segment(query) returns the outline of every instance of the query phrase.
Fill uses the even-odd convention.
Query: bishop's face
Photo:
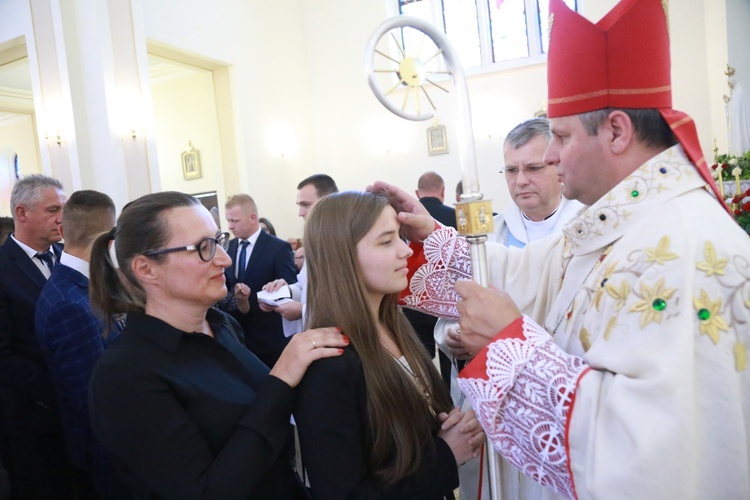
[[[562,183],[562,194],[569,199],[575,199],[586,205],[591,205],[610,190],[611,178],[607,174],[607,163],[605,153],[605,135],[601,132],[595,135],[588,135],[578,115],[569,116],[549,119],[553,136],[544,156],[545,163],[555,165],[557,173],[557,180]]]

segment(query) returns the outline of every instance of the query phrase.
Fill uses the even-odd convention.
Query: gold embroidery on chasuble
[[[636,295],[640,295],[641,299],[633,304],[628,311],[633,312],[641,312],[640,325],[641,329],[651,322],[661,323],[664,311],[667,306],[667,301],[672,297],[677,288],[666,288],[664,284],[664,278],[660,278],[652,287],[647,284],[642,282],[640,288],[640,294],[636,293]]]
[[[615,316],[611,317],[607,325],[603,334],[604,341],[605,340],[609,340],[609,339],[611,335],[612,331],[617,323],[617,318],[618,317]]]
[[[725,268],[728,262],[728,258],[723,258],[721,259],[717,258],[715,249],[713,245],[710,241],[706,241],[704,249],[704,255],[706,260],[697,263],[697,269],[706,273],[707,278],[713,275],[725,275]]]
[[[669,251],[670,241],[668,236],[664,236],[659,241],[656,248],[646,248],[645,253],[646,257],[645,262],[653,262],[657,264],[663,264],[669,260],[677,259],[678,255]]]
[[[733,351],[735,359],[735,367],[737,371],[744,371],[747,366],[747,348],[741,341],[737,341],[734,346]]]
[[[618,263],[616,262],[607,267],[600,282],[599,286],[594,295],[593,301],[597,311],[601,311],[601,300],[607,285]]]
[[[706,241],[704,245],[703,254],[705,260],[696,262],[696,268],[704,274],[706,278],[712,278],[715,282],[714,286],[731,290],[726,297],[726,304],[720,297],[714,300],[709,290],[702,288],[697,297],[693,297],[693,305],[699,321],[700,334],[708,336],[717,347],[722,340],[722,331],[730,334],[734,333],[734,344],[732,349],[736,370],[743,371],[747,368],[747,348],[743,336],[750,330],[750,326],[740,318],[744,317],[740,309],[750,309],[750,263],[746,257],[735,257],[731,260],[727,257],[718,254],[715,247],[711,241]],[[744,298],[743,293],[748,295]]]
[[[631,324],[644,326],[650,323],[661,323],[664,318],[677,314],[676,301],[677,291],[676,284],[663,279],[654,282],[644,279],[654,267],[679,259],[680,255],[673,250],[670,238],[664,234],[643,249],[629,245],[617,247],[619,239],[647,213],[652,213],[661,203],[662,197],[685,177],[679,159],[668,153],[656,161],[645,164],[634,172],[571,223],[566,229],[565,234],[573,255],[583,254],[603,248],[601,255],[566,312],[567,321],[565,328],[569,333],[575,333],[584,351],[588,351],[600,336],[606,342],[618,331],[618,315],[623,311],[639,315]],[[608,258],[612,252],[617,252],[616,260],[611,262]],[[623,335],[632,328],[625,321]]]
[[[627,280],[622,280],[619,287],[617,287],[609,282],[605,286],[606,293],[615,300],[614,308],[616,312],[620,310],[625,306],[628,297],[630,293],[630,286]]]
[[[589,334],[586,328],[582,328],[579,333],[579,339],[582,345],[584,352],[587,352],[591,346],[591,342]]]
[[[694,307],[698,315],[700,322],[700,334],[707,335],[717,346],[720,339],[720,330],[728,331],[729,327],[727,323],[721,315],[722,305],[722,299],[711,300],[707,292],[701,288],[700,296],[693,299]]]

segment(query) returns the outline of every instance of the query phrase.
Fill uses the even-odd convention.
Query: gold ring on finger
[[[313,350],[314,349],[318,348],[317,347],[314,336],[312,339]]]

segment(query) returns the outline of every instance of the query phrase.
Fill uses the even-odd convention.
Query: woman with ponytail
[[[308,366],[316,359],[340,355],[348,341],[337,328],[321,328],[296,335],[270,372],[241,342],[242,331],[233,319],[211,306],[227,293],[223,269],[232,263],[225,250],[229,234],[220,232],[209,212],[194,197],[173,191],[146,195],[125,206],[114,231],[101,236],[92,247],[90,295],[93,307],[106,318],[127,312],[125,330],[102,355],[94,371],[90,391],[91,422],[98,440],[112,453],[121,475],[136,497],[187,499],[210,498],[301,499],[307,496],[285,453],[295,389]]]

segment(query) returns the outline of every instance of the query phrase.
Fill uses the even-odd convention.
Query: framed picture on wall
[[[203,206],[210,212],[216,223],[217,227],[221,228],[221,219],[219,213],[218,195],[216,191],[210,191],[212,192],[207,192],[191,194],[200,201]]]
[[[436,125],[427,129],[428,149],[429,155],[447,154],[448,152],[446,129],[444,125]]]
[[[182,166],[184,179],[189,180],[201,178],[202,175],[200,162],[199,151],[193,148],[190,140],[188,143],[188,147],[182,154]]]

